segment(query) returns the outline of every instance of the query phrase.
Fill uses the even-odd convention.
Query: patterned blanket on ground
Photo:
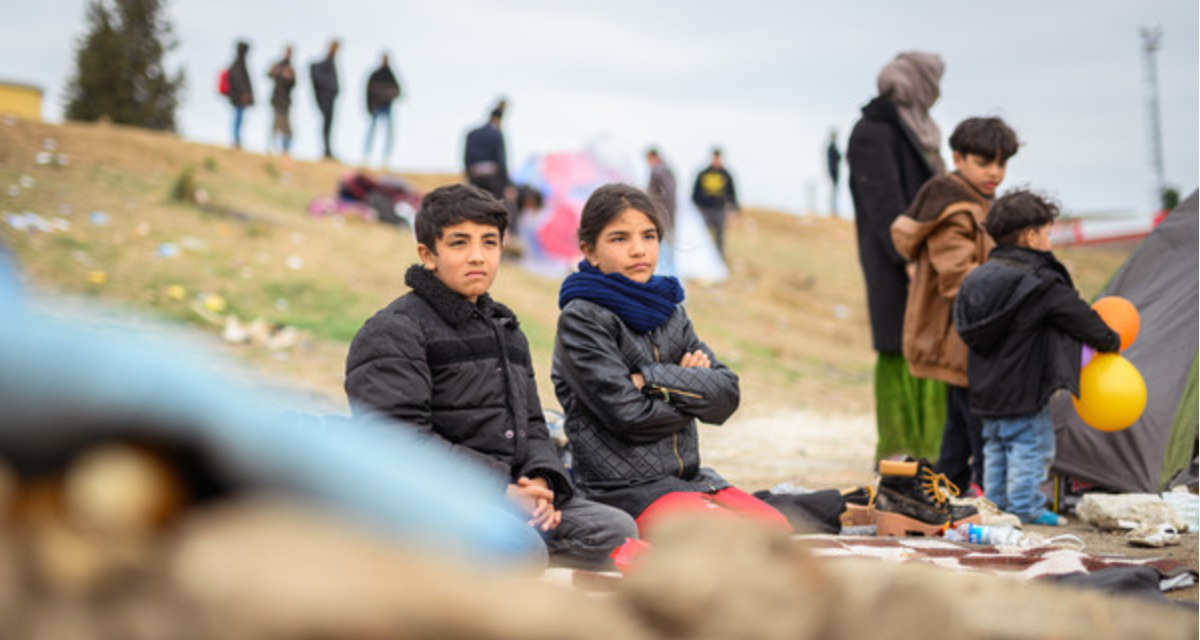
[[[1030,547],[975,545],[951,542],[933,538],[902,538],[816,534],[794,536],[794,540],[802,544],[815,556],[825,558],[871,558],[892,563],[924,563],[956,571],[980,571],[1030,580],[1047,578],[1052,579],[1070,575],[1092,575],[1112,569],[1146,568],[1157,572],[1160,591],[1167,591],[1189,587],[1197,583],[1197,573],[1179,561],[1168,558],[1089,554],[1081,551],[1050,546]],[[594,593],[607,593],[618,589],[622,579],[621,574],[614,572],[595,572],[564,568],[550,568],[541,576],[541,581]]]
[[[1197,574],[1179,561],[1163,558],[1098,555],[1050,546],[1026,548],[1022,547],[960,544],[932,538],[890,538],[861,536],[807,535],[797,537],[815,556],[828,558],[849,557],[874,558],[888,562],[920,562],[958,571],[986,571],[1028,579],[1050,577],[1081,573],[1090,574],[1106,569],[1138,567],[1152,568],[1159,573],[1162,590],[1189,587],[1196,583]]]

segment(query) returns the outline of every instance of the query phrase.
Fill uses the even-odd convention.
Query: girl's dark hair
[[[949,139],[951,149],[963,155],[974,154],[990,159],[997,158],[1004,162],[1017,153],[1020,144],[1016,133],[999,117],[977,117],[965,120],[958,124]]]
[[[1011,245],[1016,244],[1022,232],[1031,228],[1035,229],[1051,223],[1060,215],[1060,209],[1057,203],[1028,189],[1018,189],[1008,192],[994,201],[986,217],[984,226],[989,235],[991,235],[998,245]]]
[[[627,184],[611,183],[600,187],[592,193],[583,208],[577,236],[580,242],[591,247],[595,246],[600,234],[609,223],[627,209],[632,209],[642,212],[651,220],[661,241],[663,230],[660,214],[648,195],[640,189]]]
[[[474,186],[462,184],[441,186],[424,196],[415,217],[414,228],[417,241],[436,253],[435,241],[442,236],[444,228],[469,220],[478,224],[497,227],[502,237],[507,227],[508,215],[507,208],[490,194]]]

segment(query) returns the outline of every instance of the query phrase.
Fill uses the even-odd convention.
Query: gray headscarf
[[[877,85],[879,94],[892,102],[897,108],[902,119],[920,142],[928,160],[937,173],[944,173],[945,166],[940,155],[941,136],[939,128],[929,115],[929,111],[940,95],[939,84],[944,68],[943,60],[937,54],[912,51],[898,54],[894,60],[887,64],[878,76]]]

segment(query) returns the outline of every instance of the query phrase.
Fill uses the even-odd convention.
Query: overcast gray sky
[[[458,171],[464,135],[502,94],[511,100],[505,124],[511,166],[533,153],[577,149],[599,140],[640,170],[640,154],[649,143],[659,146],[687,186],[715,143],[723,147],[744,203],[800,212],[814,199],[821,211],[829,200],[823,152],[832,126],[842,146],[864,103],[874,95],[877,71],[900,50],[937,51],[946,61],[941,100],[932,111],[945,137],[963,117],[1000,114],[1017,130],[1025,145],[1011,162],[1006,186],[1028,183],[1055,194],[1070,210],[1150,210],[1152,178],[1139,26],[1162,26],[1164,34],[1157,60],[1166,180],[1187,194],[1198,185],[1200,146],[1200,8],[1191,0],[1057,2],[1012,0],[1003,3],[863,0],[854,2],[615,0],[603,2],[450,0],[420,2],[376,0],[172,0],[166,9],[180,41],[167,66],[186,70],[189,85],[177,120],[186,139],[228,144],[231,108],[215,90],[217,73],[233,59],[233,43],[241,37],[253,43],[249,57],[258,105],[249,115],[242,136],[251,151],[265,148],[270,122],[266,69],[291,42],[302,78],[294,97],[295,154],[308,159],[319,155],[319,123],[306,71],[333,36],[342,40],[342,93],[337,106],[335,152],[348,163],[360,161],[367,120],[364,105],[365,80],[383,50],[389,52],[406,94],[396,108],[397,140],[392,165],[403,171]],[[0,45],[0,79],[32,82],[46,90],[45,117],[59,122],[76,43],[85,30],[83,0],[37,0],[6,21]],[[850,212],[843,167],[842,211]]]

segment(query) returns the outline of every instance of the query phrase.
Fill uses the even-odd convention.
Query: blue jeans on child
[[[1001,509],[1016,515],[1024,522],[1032,521],[1043,511],[1045,499],[1039,488],[1047,475],[1055,455],[1055,435],[1048,405],[1035,414],[1000,419],[983,419],[985,491],[987,497]]]

